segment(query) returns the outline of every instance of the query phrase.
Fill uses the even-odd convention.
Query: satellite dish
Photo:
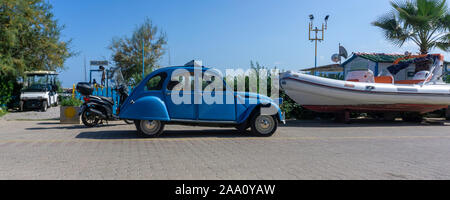
[[[341,60],[340,55],[338,54],[333,54],[331,58],[332,61],[336,63],[340,62]]]
[[[346,49],[342,46],[339,46],[339,56],[341,56],[345,58],[346,60],[348,58],[348,54]]]

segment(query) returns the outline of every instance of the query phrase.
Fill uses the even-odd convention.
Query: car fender
[[[151,96],[140,97],[138,100],[131,100],[126,102],[128,103],[124,105],[121,110],[119,116],[121,119],[140,120],[151,120],[168,121],[170,120],[166,105],[159,97]]]
[[[272,102],[266,102],[262,103],[256,104],[251,104],[249,105],[247,110],[242,114],[238,121],[239,124],[246,122],[254,113],[258,111],[257,109],[264,107],[268,108],[273,109],[272,112],[276,112],[277,119],[281,122],[284,122],[284,117],[280,108],[276,103]]]

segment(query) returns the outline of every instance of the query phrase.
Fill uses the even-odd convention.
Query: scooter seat
[[[99,96],[91,96],[91,98],[97,98],[101,100],[105,101],[111,104],[112,105],[114,105],[114,102],[112,98]]]
[[[114,104],[114,102],[112,98],[106,97],[100,97],[101,99],[108,102],[112,104]]]

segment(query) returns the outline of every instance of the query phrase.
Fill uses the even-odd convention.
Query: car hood
[[[283,99],[279,98],[275,100],[274,100],[265,95],[258,94],[249,92],[235,92],[235,95],[241,98],[247,99],[251,102],[255,101],[255,102],[259,100],[262,103],[270,103],[281,104]]]
[[[23,92],[20,97],[23,98],[46,98],[48,96],[48,92]]]

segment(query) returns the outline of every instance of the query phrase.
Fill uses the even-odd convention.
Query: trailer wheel
[[[349,124],[351,123],[350,112],[351,111],[346,110],[345,111],[337,113],[335,113],[335,122]]]
[[[423,115],[422,115],[419,113],[404,113],[402,117],[403,120],[407,122],[422,122],[423,120]]]

